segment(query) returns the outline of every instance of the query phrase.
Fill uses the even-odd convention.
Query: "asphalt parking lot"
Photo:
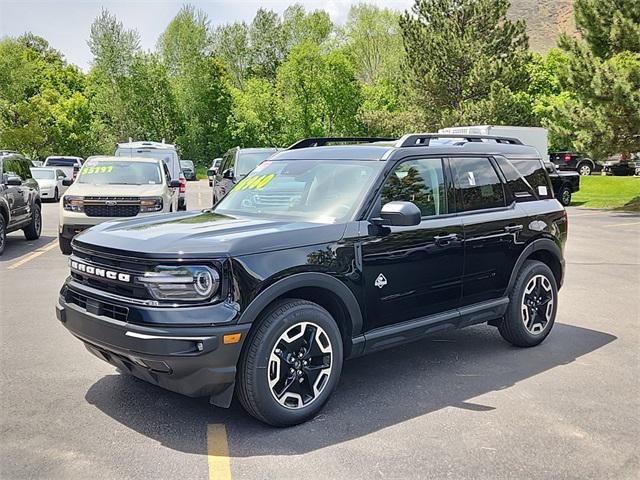
[[[566,252],[567,272],[554,331],[541,346],[527,350],[510,347],[491,326],[477,326],[346,362],[338,390],[321,414],[311,422],[290,429],[270,429],[246,415],[236,401],[228,411],[209,406],[206,399],[186,398],[116,372],[114,368],[90,355],[55,319],[54,306],[60,286],[67,274],[67,260],[56,247],[57,204],[44,204],[44,235],[36,242],[26,242],[20,231],[9,235],[5,253],[0,259],[0,409],[1,415],[0,478],[74,479],[265,478],[292,479],[426,478],[481,479],[515,478],[630,479],[640,476],[640,214],[570,209],[569,239]],[[210,205],[210,190],[204,181],[188,184],[188,204],[191,209]]]

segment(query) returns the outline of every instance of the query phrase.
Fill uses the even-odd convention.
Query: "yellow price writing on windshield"
[[[270,174],[268,175],[258,175],[254,176],[246,177],[237,184],[234,190],[239,191],[239,190],[256,189],[262,189],[270,182],[275,178],[275,174]]]
[[[84,167],[82,170],[82,174],[85,175],[95,174],[102,173],[109,173],[113,170],[113,166],[111,165],[107,165],[109,166],[92,166]]]

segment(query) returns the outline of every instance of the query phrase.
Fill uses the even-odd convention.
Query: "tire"
[[[56,186],[54,193],[53,201],[54,203],[58,203],[59,201],[59,192],[57,187]]]
[[[24,235],[27,240],[35,240],[39,238],[41,233],[42,225],[41,208],[39,204],[34,204],[32,212],[32,220],[28,226],[23,229]]]
[[[72,252],[71,244],[71,240],[62,236],[62,235],[58,234],[59,247],[61,251],[64,255],[70,255]]]
[[[506,341],[518,347],[531,347],[539,344],[547,337],[553,326],[557,311],[557,285],[552,272],[546,264],[538,261],[528,260],[522,266],[510,293],[510,303],[503,319],[498,325],[499,332]],[[533,308],[537,305],[536,316],[532,316]],[[550,303],[544,300],[551,294]],[[539,301],[534,301],[534,297],[540,297]]]
[[[0,215],[0,255],[2,255],[4,251],[6,243],[6,233],[7,226],[6,221],[1,212]]]
[[[592,174],[593,169],[591,164],[587,162],[582,162],[577,166],[577,170],[580,176],[588,176]]]
[[[561,204],[566,207],[570,205],[571,201],[572,193],[570,188],[568,187],[564,187],[560,190],[559,194],[559,198],[558,198]]]
[[[312,418],[319,412],[337,386],[343,361],[343,345],[339,328],[329,313],[319,305],[305,300],[285,299],[266,311],[247,339],[240,359],[237,380],[237,397],[246,411],[257,419],[272,426],[284,427],[299,424]],[[300,350],[310,345],[309,351]]]

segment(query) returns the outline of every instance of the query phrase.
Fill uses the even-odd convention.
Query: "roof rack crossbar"
[[[471,134],[458,134],[436,133],[426,133],[422,134],[409,134],[405,135],[396,142],[395,146],[396,148],[417,146],[429,146],[429,145],[431,139],[450,138],[456,139],[457,138],[465,140],[468,142],[481,142],[485,139],[495,140],[498,143],[503,143],[517,145],[522,145],[522,142],[516,138],[491,135]]]
[[[325,146],[329,143],[335,142],[338,143],[371,143],[381,141],[393,141],[397,140],[396,138],[380,137],[313,137],[300,140],[289,146],[287,149],[290,150],[305,148],[310,147]]]

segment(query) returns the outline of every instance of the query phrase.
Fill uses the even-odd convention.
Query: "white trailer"
[[[547,129],[539,127],[505,126],[497,125],[482,125],[478,126],[469,126],[451,127],[440,129],[438,133],[462,134],[493,135],[516,138],[524,144],[536,148],[543,160],[549,161],[548,150],[548,133]]]

